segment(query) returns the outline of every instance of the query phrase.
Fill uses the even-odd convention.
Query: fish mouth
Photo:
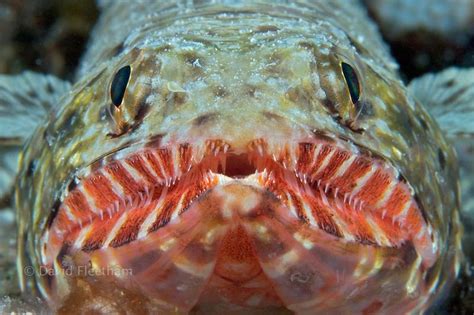
[[[358,147],[341,140],[315,136],[309,140],[294,142],[274,142],[261,138],[250,141],[245,149],[235,150],[231,144],[221,139],[208,139],[201,145],[182,143],[160,147],[146,147],[126,154],[122,153],[83,177],[65,196],[57,214],[42,238],[42,265],[61,269],[63,256],[67,253],[81,252],[91,257],[97,252],[119,249],[151,238],[161,231],[170,230],[175,222],[185,221],[187,212],[207,211],[216,205],[224,205],[227,192],[231,195],[241,187],[247,187],[245,191],[258,191],[258,201],[244,202],[244,194],[237,194],[247,206],[241,205],[238,216],[255,217],[262,215],[263,203],[272,203],[267,208],[285,212],[285,220],[304,228],[306,235],[313,234],[340,247],[382,249],[393,252],[408,246],[414,249],[425,268],[433,265],[438,255],[432,229],[425,220],[411,188],[394,166]],[[223,219],[235,216],[228,208],[216,210]],[[190,221],[189,226],[197,226],[198,222]],[[233,218],[231,222],[244,220]]]

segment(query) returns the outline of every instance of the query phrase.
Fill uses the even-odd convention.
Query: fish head
[[[335,45],[296,40],[259,46],[217,47],[212,45],[188,47],[168,45],[132,49],[83,78],[63,100],[63,104],[34,135],[21,158],[22,167],[17,193],[24,243],[30,262],[44,273],[36,278],[41,293],[53,303],[78,300],[87,291],[113,301],[115,290],[169,310],[189,311],[198,305],[235,305],[248,308],[284,308],[294,311],[356,310],[361,312],[423,309],[456,272],[459,256],[457,173],[454,153],[437,126],[418,102],[412,99],[393,71],[378,67],[362,53]]]

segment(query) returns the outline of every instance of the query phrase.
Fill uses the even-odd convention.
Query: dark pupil
[[[357,75],[355,71],[350,65],[343,62],[342,61],[341,67],[350,93],[351,99],[354,104],[358,102],[360,95],[360,88],[358,79]]]
[[[119,106],[122,102],[124,95],[129,80],[131,69],[129,65],[122,67],[120,70],[119,69],[115,75],[111,85],[111,96],[112,102],[115,106]]]

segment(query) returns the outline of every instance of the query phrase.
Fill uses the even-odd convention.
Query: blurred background
[[[27,69],[47,73],[51,73],[62,78],[70,79],[86,46],[89,34],[98,16],[99,12],[94,0],[0,0],[0,73],[17,73]]]

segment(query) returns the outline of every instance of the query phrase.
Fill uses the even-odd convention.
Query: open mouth
[[[319,233],[323,232],[345,243],[357,243],[361,245],[395,248],[410,241],[427,266],[432,265],[437,255],[435,243],[431,228],[424,218],[410,186],[398,174],[397,170],[387,162],[340,142],[319,138],[309,142],[289,143],[273,143],[260,138],[249,143],[246,152],[235,152],[229,144],[221,140],[209,140],[200,146],[184,143],[162,148],[144,148],[112,161],[90,172],[65,197],[56,216],[43,236],[42,251],[43,265],[51,266],[63,248],[89,252],[110,247],[116,248],[146,237],[164,227],[187,211],[192,204],[204,194],[217,186],[239,181],[244,185],[251,185],[273,194],[287,209],[290,214]]]

